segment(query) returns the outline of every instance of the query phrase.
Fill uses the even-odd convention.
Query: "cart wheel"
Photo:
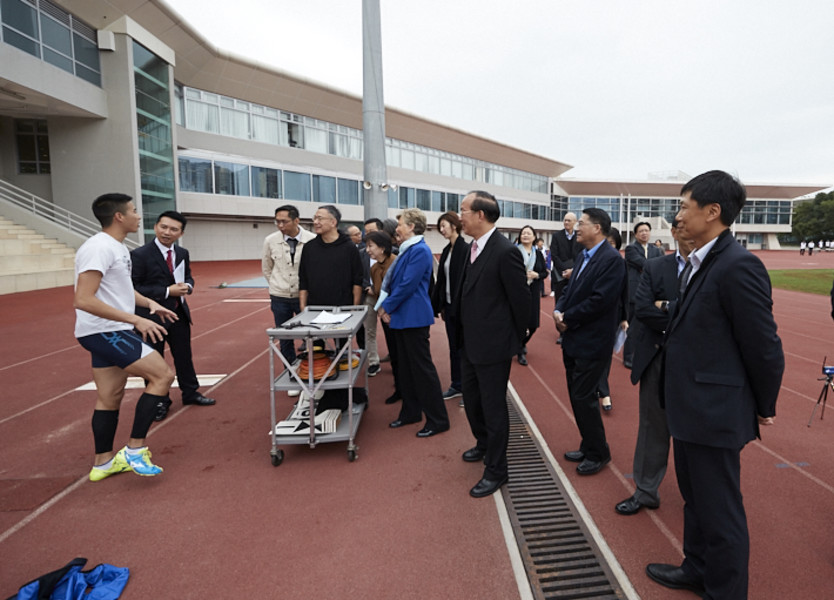
[[[271,461],[273,466],[276,467],[282,463],[284,458],[284,454],[283,450],[277,450],[276,453],[271,455]]]
[[[357,454],[355,450],[349,450],[348,453],[348,458],[349,462],[353,462],[357,459]]]

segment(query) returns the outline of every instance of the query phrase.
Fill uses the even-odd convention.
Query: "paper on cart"
[[[331,409],[322,412],[314,417],[314,425],[316,432],[321,434],[334,433],[337,429],[341,420],[341,411],[337,409]],[[304,419],[291,418],[287,420],[277,423],[275,427],[275,435],[292,435],[305,434],[309,433],[309,412],[308,417]]]
[[[336,324],[341,323],[350,318],[350,313],[335,313],[326,311],[322,311],[310,322],[314,324]]]

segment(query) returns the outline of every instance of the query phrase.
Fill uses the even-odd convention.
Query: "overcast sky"
[[[677,170],[693,175],[718,167],[748,182],[834,185],[834,2],[830,0],[639,0],[381,0],[385,105],[573,165],[565,177],[642,180],[651,172]],[[314,81],[361,96],[362,88],[361,0],[164,0],[209,41],[219,47]]]

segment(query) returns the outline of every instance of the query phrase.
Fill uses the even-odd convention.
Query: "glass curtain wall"
[[[175,209],[175,187],[169,76],[169,65],[164,61],[141,45],[133,41],[133,54],[136,111],[142,204],[143,227],[145,235],[152,235],[154,223],[161,212]]]
[[[40,0],[37,4],[32,0],[0,0],[0,40],[97,86],[101,86],[101,75],[96,33],[95,29],[78,20],[74,16],[47,0]]]

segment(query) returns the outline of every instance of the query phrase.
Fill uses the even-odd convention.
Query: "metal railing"
[[[69,231],[85,237],[90,237],[101,231],[101,227],[99,223],[76,214],[52,203],[0,179],[0,197],[25,210],[49,221]],[[132,239],[124,239],[125,244],[130,248],[136,248],[141,245]]]

